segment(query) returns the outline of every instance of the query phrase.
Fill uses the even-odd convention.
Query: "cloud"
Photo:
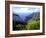
[[[13,7],[13,13],[18,13],[16,14],[23,13],[31,13],[36,12],[40,12],[40,9],[39,8],[35,8],[27,7]]]

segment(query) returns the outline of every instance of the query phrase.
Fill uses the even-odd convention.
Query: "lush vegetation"
[[[22,25],[23,24],[14,25],[14,28],[13,26],[14,30],[35,30],[40,29],[40,20],[36,20],[38,21],[31,19],[33,20],[30,20],[26,23],[28,24]]]
[[[39,21],[32,20],[30,21],[28,21],[28,23],[26,27],[26,29],[31,30],[29,29],[34,30],[41,28],[40,27],[40,21],[38,20]]]
[[[13,22],[13,30],[36,30],[40,29],[40,13],[36,13],[38,14],[34,13],[31,19],[27,21],[27,24],[16,24],[16,22]]]

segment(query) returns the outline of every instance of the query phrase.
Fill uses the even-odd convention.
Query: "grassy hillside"
[[[35,30],[40,28],[40,21],[39,20],[37,21],[33,20],[29,20],[27,26],[26,24],[26,29],[29,30]]]

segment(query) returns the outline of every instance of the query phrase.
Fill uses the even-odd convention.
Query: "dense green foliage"
[[[27,23],[27,25],[23,25],[19,24],[18,25],[14,25],[14,29],[17,30],[35,30],[40,29],[40,20],[36,20],[38,21],[31,19],[33,20],[29,20]]]
[[[40,21],[38,20],[39,21],[32,20],[30,21],[29,21],[26,27],[26,29],[31,30],[35,30],[40,28]]]

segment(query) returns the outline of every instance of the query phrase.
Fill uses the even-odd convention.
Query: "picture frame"
[[[45,6],[44,3],[36,3],[36,2],[5,1],[5,37],[18,37],[18,36],[34,36],[34,35],[44,35],[45,34],[45,29],[44,28],[45,28]],[[24,8],[21,8],[26,10],[26,8],[25,7],[30,7],[31,8],[31,7],[34,8],[35,7],[35,8],[40,8],[41,12],[40,12],[40,20],[42,16],[42,20],[41,20],[41,23],[40,23],[41,25],[40,24],[41,32],[40,31],[39,32],[36,30],[35,31],[30,31],[29,30],[28,31],[26,30],[26,31],[23,30],[23,31],[19,31],[18,29],[15,33],[15,30],[10,29],[12,28],[12,21],[10,22],[10,20],[12,20],[12,16],[9,16],[12,15],[12,7],[15,7],[16,8],[16,7],[20,7],[19,10],[20,10],[21,7],[24,7]],[[24,7],[24,5],[27,5]],[[14,31],[13,33],[12,31]],[[35,5],[33,6],[33,5]],[[14,29],[14,27],[13,28]],[[28,33],[28,32],[30,32]],[[16,9],[15,9],[16,10]],[[18,9],[17,9],[18,10]],[[13,11],[14,11],[14,10]],[[28,11],[28,10],[27,10]],[[34,10],[33,10],[34,11]],[[16,12],[16,11],[15,11]],[[19,12],[19,11],[18,12]],[[25,12],[25,11],[24,11]],[[12,30],[12,31],[11,30]]]

